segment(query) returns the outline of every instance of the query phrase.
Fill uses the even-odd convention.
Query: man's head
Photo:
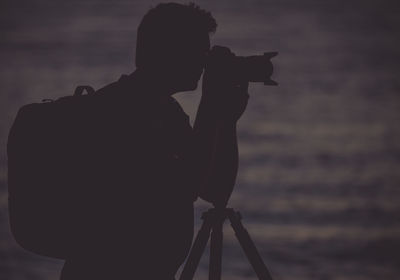
[[[217,24],[215,20],[210,13],[203,10],[193,4],[186,5],[174,3],[164,3],[158,5],[150,10],[144,17],[138,28],[137,36],[136,57],[136,65],[138,69],[142,69],[153,74],[155,77],[165,79],[177,92],[196,89],[198,81],[202,73],[207,53],[210,47],[209,34],[215,32]]]

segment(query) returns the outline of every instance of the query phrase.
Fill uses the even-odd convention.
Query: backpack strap
[[[90,86],[84,85],[86,86],[77,86],[74,93],[74,96],[81,96],[83,95],[83,91],[86,90],[87,94],[90,95],[94,94],[95,92],[94,88]]]

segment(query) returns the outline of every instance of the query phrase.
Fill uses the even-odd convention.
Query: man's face
[[[189,38],[184,38],[184,42],[179,46],[171,57],[172,59],[170,67],[169,79],[173,82],[176,92],[196,90],[198,82],[203,72],[206,60],[210,47],[209,34],[205,33],[200,36]]]

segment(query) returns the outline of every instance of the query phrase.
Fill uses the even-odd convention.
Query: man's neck
[[[169,85],[167,80],[159,75],[152,73],[154,72],[147,71],[143,69],[137,69],[129,75],[129,78],[134,80],[137,85],[141,88],[145,89],[147,94],[150,94],[155,97],[169,97],[173,95],[176,91],[172,89],[171,85]]]

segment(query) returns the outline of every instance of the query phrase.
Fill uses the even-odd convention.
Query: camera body
[[[278,83],[271,79],[273,72],[273,65],[270,59],[276,56],[279,52],[266,52],[262,55],[246,56],[237,56],[230,51],[229,48],[220,46],[214,46],[210,51],[207,64],[211,66],[217,64],[225,64],[224,71],[228,71],[230,74],[226,73],[235,83],[248,82],[261,82],[265,85],[278,85]]]

